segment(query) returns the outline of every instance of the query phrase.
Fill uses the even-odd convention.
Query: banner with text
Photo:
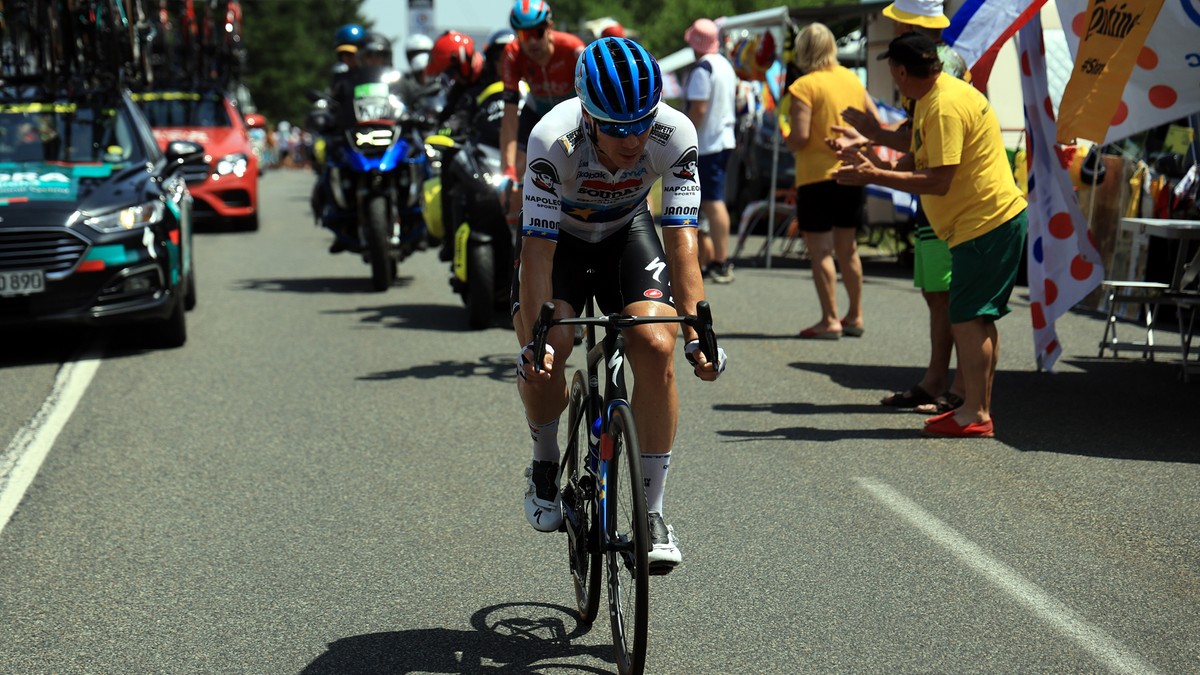
[[[1165,0],[1090,0],[1086,12],[1072,19],[1070,32],[1078,36],[1074,67],[1059,107],[1057,140],[1063,143],[1074,143],[1076,138],[1103,141],[1121,105],[1123,93],[1135,66],[1150,59],[1144,46]]]

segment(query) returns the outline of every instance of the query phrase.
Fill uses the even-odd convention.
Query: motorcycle
[[[450,284],[466,305],[468,326],[475,331],[491,326],[495,311],[507,310],[518,224],[508,219],[500,197],[506,178],[502,175],[500,150],[470,138],[454,138],[444,135],[432,135],[425,139],[426,148],[441,158],[442,227],[452,246]]]
[[[312,200],[313,211],[322,226],[332,231],[337,239],[333,251],[344,249],[361,253],[364,261],[370,264],[372,288],[384,292],[395,281],[398,263],[415,251],[425,248],[426,230],[422,212],[421,188],[426,174],[426,158],[418,130],[427,123],[422,117],[409,114],[391,88],[389,80],[395,71],[378,68],[359,68],[351,77],[352,100],[339,101],[328,95],[315,93],[310,96],[315,106],[309,115],[309,125],[325,136],[326,175],[315,185]]]

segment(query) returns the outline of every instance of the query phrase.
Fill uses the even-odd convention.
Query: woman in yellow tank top
[[[861,222],[865,193],[863,187],[839,185],[832,179],[840,159],[824,142],[824,137],[837,134],[830,129],[836,125],[845,126],[840,112],[849,107],[865,109],[878,116],[873,102],[857,75],[839,64],[836,57],[836,42],[830,28],[815,22],[801,30],[795,41],[795,62],[804,73],[787,89],[792,98],[789,116],[790,130],[786,143],[795,155],[797,218],[812,264],[812,271],[821,310],[820,321],[800,331],[799,337],[807,339],[836,339],[843,335],[857,337],[863,334],[862,289],[862,265],[857,251],[856,232]],[[836,294],[837,270],[834,261],[835,254],[849,299],[846,315],[839,318]]]

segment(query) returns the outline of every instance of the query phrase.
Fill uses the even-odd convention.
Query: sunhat
[[[718,52],[718,36],[719,30],[714,21],[705,18],[695,20],[685,33],[685,41],[697,52],[703,55]]]
[[[918,26],[929,29],[938,29],[948,27],[950,22],[943,12],[943,3],[939,0],[897,0],[883,9],[881,13],[897,22]]]

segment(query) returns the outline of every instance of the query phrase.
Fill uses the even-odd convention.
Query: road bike
[[[568,536],[568,557],[580,622],[590,625],[598,613],[601,573],[606,570],[610,620],[615,658],[620,674],[642,673],[646,662],[649,576],[670,569],[649,569],[648,556],[651,546],[637,430],[628,397],[624,375],[625,352],[623,330],[650,323],[682,323],[693,327],[699,334],[700,349],[711,362],[716,362],[717,346],[708,302],[698,302],[696,316],[635,316],[616,314],[597,316],[590,298],[582,318],[553,319],[554,303],[544,304],[534,328],[534,364],[542,364],[549,328],[559,324],[585,327],[586,368],[575,370],[570,387],[567,443],[559,475],[564,530]],[[596,332],[603,328],[604,338],[597,345]],[[600,377],[604,380],[604,393],[600,393]]]

